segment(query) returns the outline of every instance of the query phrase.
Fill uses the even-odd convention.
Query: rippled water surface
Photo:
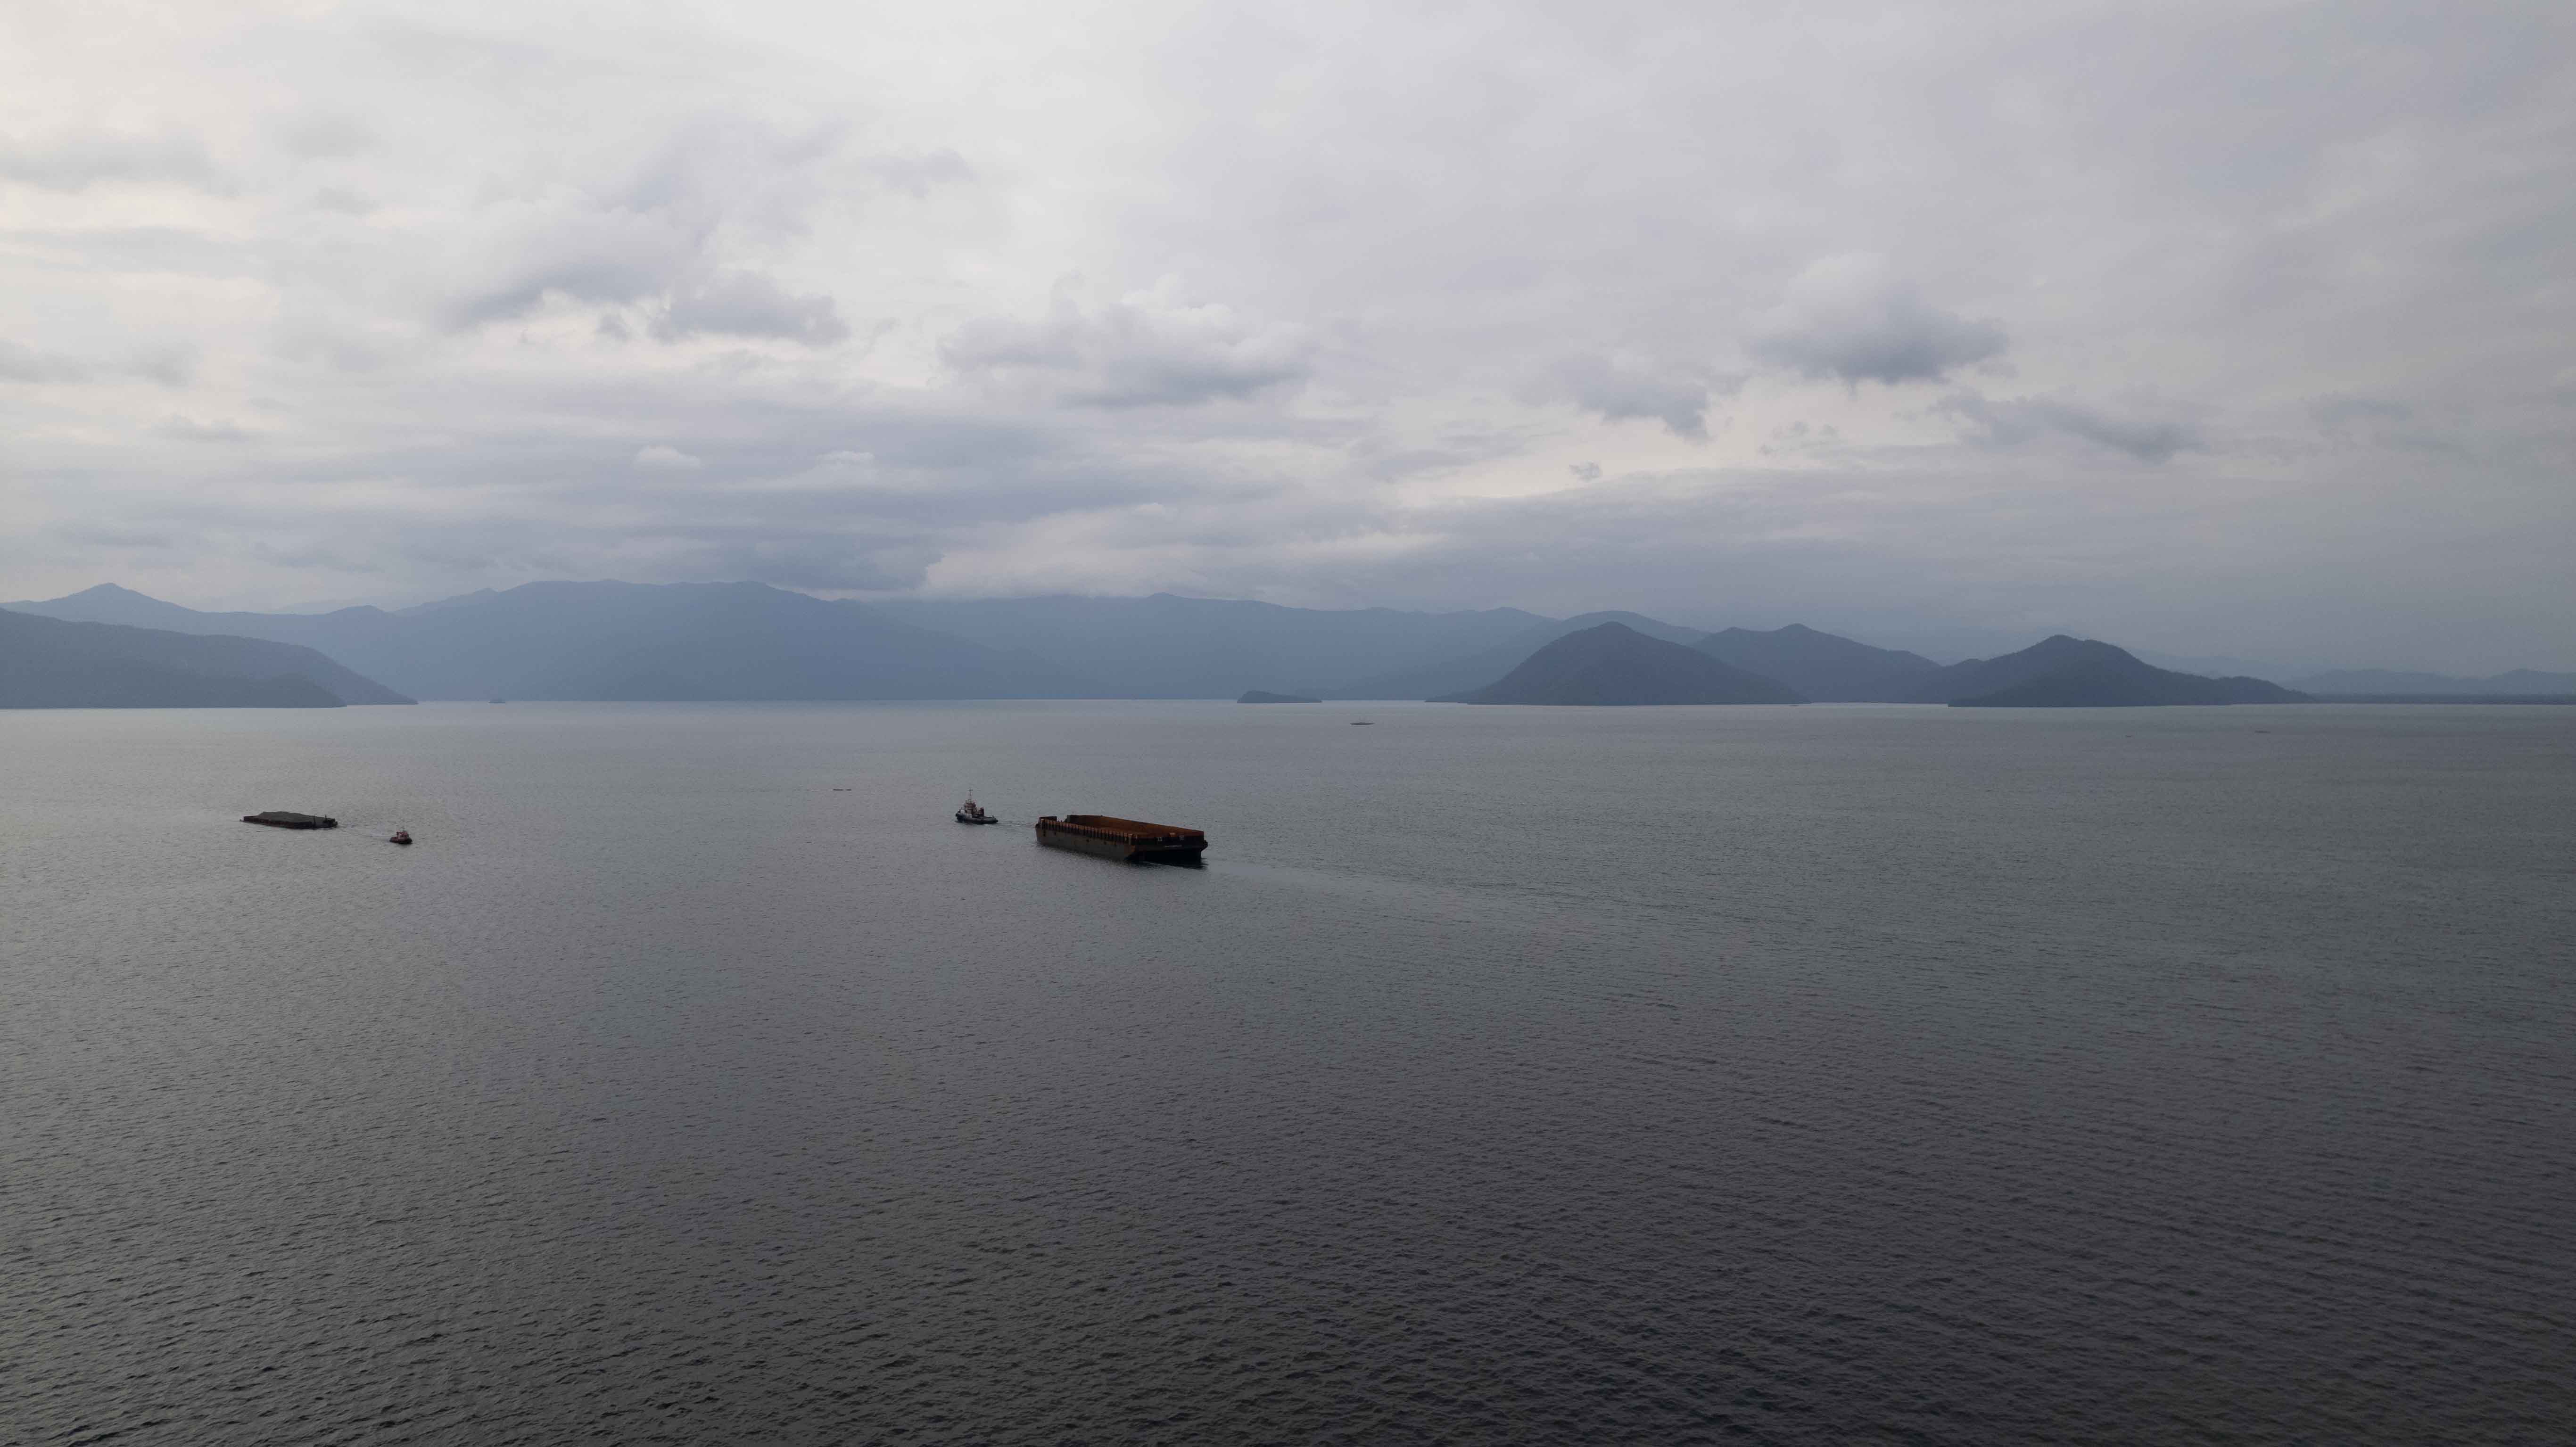
[[[1089,1442],[2553,1442],[2576,1422],[2576,709],[2343,707],[2042,713],[1891,708],[1556,710],[1152,703],[943,706],[430,706],[325,712],[0,713],[0,1440],[36,1443]],[[1205,869],[1135,868],[1035,847],[1025,821],[1059,811],[1116,812],[1206,828]],[[351,828],[296,835],[236,823],[262,807],[332,812]],[[969,830],[947,816],[968,787],[1011,825]]]

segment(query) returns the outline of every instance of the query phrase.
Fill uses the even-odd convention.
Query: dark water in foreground
[[[0,714],[0,1440],[35,1443],[1086,1442],[2548,1442],[2576,1425],[2576,709],[2362,707],[2050,713],[1849,707],[1568,711],[1053,703],[954,707],[443,706],[331,713]],[[1216,844],[1204,871],[1126,868],[946,820],[966,786],[1007,819],[1097,809],[1206,827]],[[331,811],[352,828],[299,836],[232,822],[262,807]]]

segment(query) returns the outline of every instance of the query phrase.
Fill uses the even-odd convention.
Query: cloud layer
[[[1764,317],[1751,345],[1756,356],[1810,379],[1837,379],[1853,387],[1864,381],[1888,385],[1945,380],[1953,371],[2002,356],[2007,346],[2006,333],[1995,323],[1968,319],[1927,303],[1915,286],[1894,274],[1884,256],[1848,255],[1818,260],[1791,279],[1783,302]]]
[[[2552,541],[2576,532],[2576,295],[2565,286],[2564,156],[2576,152],[2576,19],[2548,7],[2123,4],[1977,10],[1842,0],[1776,12],[1673,3],[1596,7],[970,3],[902,13],[767,0],[663,8],[387,3],[182,7],[132,26],[93,6],[35,0],[0,28],[0,566],[27,597],[110,579],[200,605],[417,598],[544,577],[737,578],[844,592],[1192,591],[1326,605],[1636,607],[1706,624],[1807,622],[1897,641],[1930,616],[1997,633],[2068,628],[2179,652],[2462,669],[2576,665],[2576,585]]]
[[[1256,325],[1240,319],[1222,305],[1191,305],[1164,295],[1138,293],[1088,312],[1067,296],[1059,295],[1049,315],[1038,322],[986,317],[957,328],[941,344],[942,359],[964,376],[1036,381],[1044,395],[1078,407],[1190,406],[1222,399],[1243,399],[1303,379],[1309,371],[1310,345],[1301,328],[1275,323]]]

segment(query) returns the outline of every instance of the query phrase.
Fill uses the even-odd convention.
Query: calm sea
[[[35,1443],[2564,1442],[2576,1417],[2576,709],[2384,706],[2035,712],[1849,706],[1604,710],[1092,703],[892,706],[505,706],[0,715],[0,1441]],[[1205,869],[1137,868],[1035,847],[1027,821],[1062,811],[1118,813],[1207,829]],[[333,813],[349,828],[294,835],[235,822],[265,807]],[[1006,827],[949,822],[969,788]]]

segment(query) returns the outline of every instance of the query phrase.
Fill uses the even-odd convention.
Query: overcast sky
[[[121,4],[12,0],[0,34],[0,597],[50,596],[108,579],[197,607],[409,600],[542,578],[751,579],[837,595],[1187,592],[1321,606],[1630,608],[1701,625],[1807,623],[1890,641],[2063,629],[2180,653],[2466,669],[2576,665],[2576,9],[2549,3],[1755,4],[981,4]]]

